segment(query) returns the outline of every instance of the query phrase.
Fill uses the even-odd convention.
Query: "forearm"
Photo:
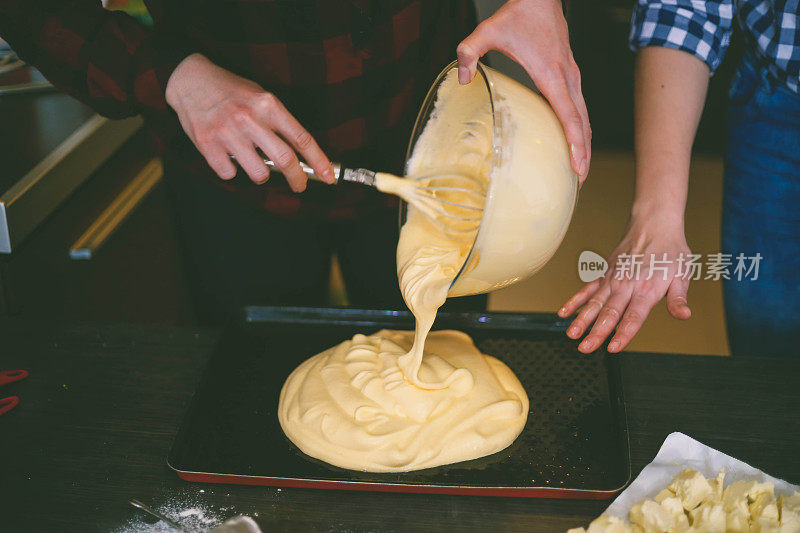
[[[164,94],[167,80],[173,69],[188,53],[166,38],[141,25],[127,14],[107,11],[101,7],[100,2],[43,0],[0,0],[0,33],[24,59],[38,68],[54,85],[89,105],[102,114],[116,118],[141,113],[167,110]]]
[[[695,57],[683,51],[660,47],[645,47],[638,52],[635,76],[635,136],[636,182],[633,209],[633,216],[649,216],[655,213],[682,226],[688,188],[688,179],[692,147],[707,91],[710,71],[707,65]]]

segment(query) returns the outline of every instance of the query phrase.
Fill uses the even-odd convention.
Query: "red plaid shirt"
[[[0,33],[21,56],[39,69],[52,83],[107,116],[117,118],[142,114],[147,120],[166,159],[190,171],[214,179],[210,169],[182,131],[164,96],[167,80],[178,63],[193,52],[202,53],[217,64],[255,82],[274,93],[317,140],[330,158],[357,166],[400,172],[415,115],[427,90],[440,69],[455,57],[455,46],[475,27],[474,9],[470,0],[238,0],[218,1],[144,0],[155,23],[149,30],[124,13],[104,10],[97,1],[33,0],[0,0]],[[313,183],[305,193],[294,195],[281,177],[259,187],[240,176],[231,182],[215,182],[274,213],[289,216],[314,213],[345,219],[392,201],[362,186],[344,184],[334,187]]]

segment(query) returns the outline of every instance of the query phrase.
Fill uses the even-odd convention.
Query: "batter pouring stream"
[[[414,333],[384,330],[370,335],[358,335],[302,363],[288,378],[282,390],[279,405],[279,420],[286,435],[306,454],[344,468],[381,472],[409,471],[467,460],[495,453],[511,444],[524,427],[529,409],[527,395],[513,372],[501,361],[480,353],[467,335],[452,330],[430,333],[438,308],[445,302],[450,286],[468,256],[478,228],[448,217],[436,220],[436,216],[410,204],[397,247],[398,278],[403,298],[417,321]],[[474,177],[475,187],[487,187],[491,166],[492,144],[492,108],[478,82],[460,88],[454,74],[440,87],[434,113],[417,141],[407,169],[410,176],[459,174]],[[379,189],[401,195],[415,184],[410,180],[379,176]],[[441,192],[456,203],[466,203],[453,190]]]

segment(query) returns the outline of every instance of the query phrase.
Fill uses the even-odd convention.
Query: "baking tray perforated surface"
[[[627,433],[618,357],[606,354],[582,355],[564,334],[566,323],[550,315],[495,313],[440,313],[433,329],[458,329],[470,335],[480,350],[504,361],[518,376],[530,398],[530,415],[521,436],[505,450],[483,458],[406,473],[366,473],[338,468],[307,456],[284,436],[277,418],[278,397],[285,378],[302,361],[359,333],[370,334],[382,329],[413,329],[413,319],[407,312],[342,309],[249,307],[227,328],[206,369],[177,436],[168,462],[182,478],[194,481],[408,492],[464,493],[519,496],[599,498],[611,497],[629,481],[630,469]]]

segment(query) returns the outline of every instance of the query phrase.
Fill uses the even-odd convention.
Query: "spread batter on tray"
[[[409,471],[462,461],[494,453],[507,447],[519,434],[527,418],[528,402],[524,389],[508,367],[495,358],[481,354],[466,334],[454,331],[438,331],[430,334],[425,345],[426,352],[418,376],[424,381],[441,382],[458,373],[468,376],[456,385],[427,390],[411,383],[398,366],[398,361],[412,346],[413,332],[383,330],[369,336],[359,335],[304,362],[291,374],[281,393],[279,415],[283,429],[292,441],[307,454],[340,467],[375,472]]]
[[[439,307],[444,303],[451,285],[467,258],[478,228],[460,227],[457,219],[431,220],[430,215],[410,204],[407,219],[401,230],[397,253],[399,285],[405,301],[417,321],[414,332],[384,330],[368,336],[358,335],[302,363],[288,378],[279,397],[279,420],[286,435],[306,454],[343,468],[379,472],[409,471],[478,458],[502,450],[513,442],[526,424],[529,406],[527,395],[513,372],[503,362],[479,352],[468,335],[453,330],[429,333]],[[460,88],[454,76],[442,85],[433,115],[415,145],[408,167],[409,176],[456,172],[478,178],[475,185],[488,183],[492,152],[492,108],[479,81]]]

